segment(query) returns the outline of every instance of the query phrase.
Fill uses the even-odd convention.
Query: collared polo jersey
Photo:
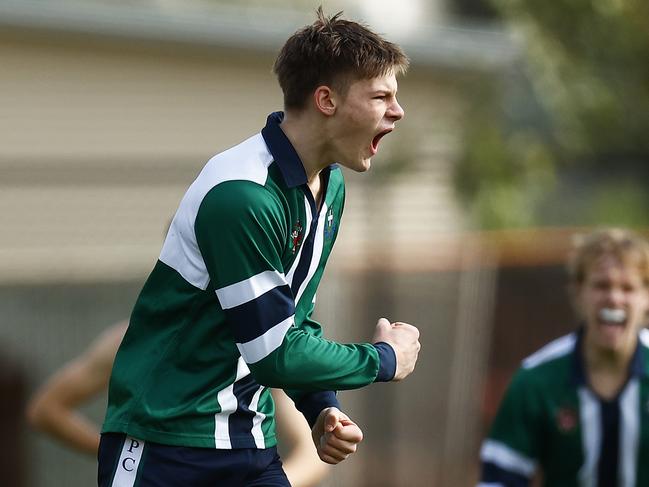
[[[109,387],[109,402],[103,432],[122,432],[138,438],[165,444],[226,449],[239,448],[265,448],[275,445],[273,402],[268,387],[284,387],[311,422],[322,408],[337,404],[333,390],[358,388],[377,380],[391,380],[396,364],[393,351],[386,344],[341,344],[323,339],[320,325],[311,318],[318,286],[337,235],[344,204],[344,184],[341,169],[334,164],[322,172],[323,200],[319,209],[306,185],[306,175],[299,157],[280,127],[281,113],[271,114],[262,132],[211,159],[187,191],[173,219],[158,260],[136,302],[127,333],[117,354]]]
[[[630,366],[628,381],[615,399],[605,400],[597,396],[588,385],[581,350],[583,331],[575,332],[553,341],[523,361],[522,365],[515,375],[502,402],[488,437],[481,447],[482,474],[481,487],[509,487],[528,486],[537,468],[543,471],[544,485],[550,487],[640,487],[649,485],[649,352],[649,332],[644,330],[639,335],[638,344]]]

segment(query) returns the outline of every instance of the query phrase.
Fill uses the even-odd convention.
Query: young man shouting
[[[377,381],[400,381],[413,371],[419,350],[418,330],[410,325],[380,319],[370,343],[342,344],[323,339],[320,325],[311,318],[317,288],[338,231],[344,203],[344,187],[341,166],[358,172],[367,171],[382,139],[405,114],[397,101],[397,76],[406,70],[408,61],[401,49],[357,23],[323,15],[320,9],[316,21],[288,38],[273,67],[283,91],[285,113],[272,113],[260,133],[211,159],[185,194],[173,219],[160,256],[135,305],[128,330],[116,356],[109,391],[109,403],[99,451],[99,485],[104,486],[289,486],[275,449],[274,407],[269,387],[284,388],[311,425],[315,446],[321,459],[334,465],[353,453],[362,438],[361,429],[341,411],[333,390],[360,388]]]

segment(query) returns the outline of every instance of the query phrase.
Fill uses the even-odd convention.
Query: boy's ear
[[[313,95],[314,105],[319,112],[326,116],[331,116],[335,114],[336,108],[336,96],[332,89],[324,84],[316,88]]]

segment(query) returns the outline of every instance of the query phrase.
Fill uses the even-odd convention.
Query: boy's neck
[[[306,111],[297,113],[285,113],[285,117],[280,126],[298,154],[306,172],[307,182],[310,188],[318,188],[320,185],[320,172],[334,161],[328,161],[327,153],[325,149],[327,145],[326,140],[326,132],[319,122],[315,121]]]

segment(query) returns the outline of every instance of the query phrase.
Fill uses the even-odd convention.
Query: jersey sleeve
[[[515,375],[501,403],[488,437],[481,446],[480,455],[482,465],[481,482],[478,486],[525,487],[529,486],[537,466],[541,439],[541,402],[538,396],[538,389],[534,385],[528,371],[520,369]]]
[[[286,218],[281,201],[262,186],[255,183],[244,181],[233,181],[219,184],[207,194],[200,205],[195,223],[196,239],[220,305],[225,312],[238,349],[256,380],[264,386],[313,392],[358,388],[373,382],[380,374],[381,365],[378,350],[372,344],[341,344],[321,338],[311,322],[300,329],[294,324],[295,305],[292,293],[284,274],[281,257],[288,239]]]
[[[300,389],[284,389],[284,391],[294,402],[297,409],[302,412],[310,425],[313,426],[319,414],[324,408],[332,406],[340,408],[336,395],[336,391],[319,391],[313,392]],[[300,323],[299,328],[312,335],[318,337],[323,337],[322,328],[319,322],[313,319],[312,316],[315,306],[315,300],[312,304],[304,320]]]

